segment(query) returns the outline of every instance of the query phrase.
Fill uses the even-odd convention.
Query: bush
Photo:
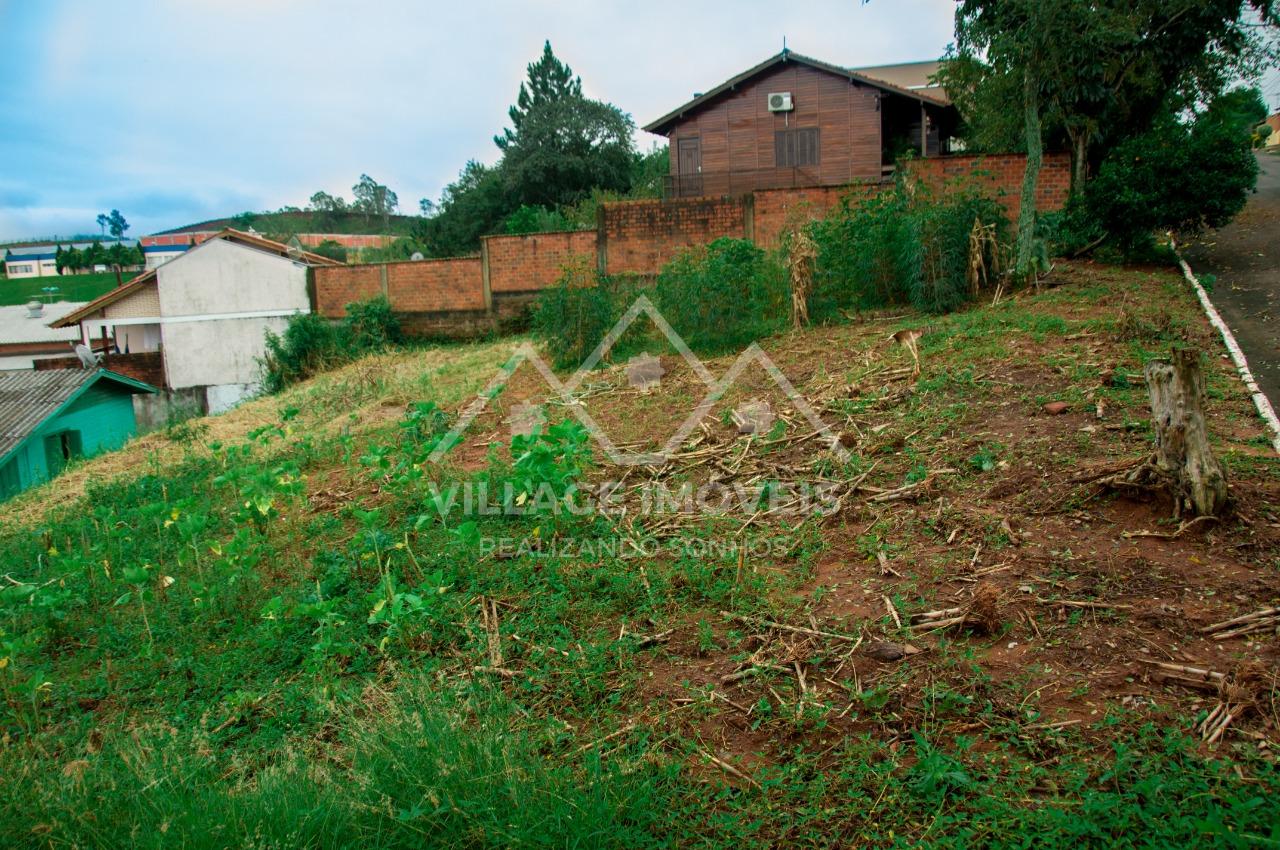
[[[507,234],[524,234],[574,230],[579,229],[576,223],[569,220],[562,212],[535,205],[523,205],[504,220],[503,229]]]
[[[267,330],[265,342],[266,353],[261,362],[264,389],[271,394],[320,372],[350,361],[366,354],[380,352],[403,341],[400,325],[386,297],[379,297],[347,305],[345,317],[336,325],[318,315],[310,313],[291,316],[282,335]]]
[[[1095,177],[1087,184],[1082,198],[1068,207],[1068,229],[1084,244],[1102,237],[1129,257],[1149,257],[1153,234],[1168,230],[1188,234],[1227,223],[1243,207],[1256,181],[1258,166],[1251,148],[1254,111],[1263,109],[1260,102],[1250,109],[1249,99],[1259,97],[1254,90],[1237,90],[1217,97],[1206,111],[1188,123],[1169,116],[1149,132],[1121,143],[1106,158]]]
[[[631,304],[635,289],[624,280],[613,280],[599,275],[585,261],[566,268],[556,285],[542,292],[535,306],[532,319],[533,332],[546,346],[558,367],[575,367],[583,362],[596,348]],[[643,328],[633,325],[634,330],[625,336],[632,340]]]
[[[960,186],[937,197],[922,186],[900,178],[893,188],[868,197],[847,197],[834,215],[811,225],[819,251],[813,292],[810,297],[810,315],[817,321],[837,319],[841,310],[877,308],[906,302],[922,311],[940,313],[956,309],[969,299],[970,237],[975,221],[995,226],[997,242],[1002,242],[1008,229],[1004,209],[995,200]],[[987,255],[988,264],[996,258]]]
[[[720,238],[706,247],[686,250],[662,268],[656,282],[654,300],[660,312],[691,348],[699,352],[714,353],[740,348],[786,327],[790,319],[790,292],[786,271],[778,261],[747,240]]]
[[[403,335],[400,323],[387,298],[380,296],[364,301],[346,305],[346,316],[341,322],[343,342],[349,353],[356,356],[369,352],[381,351],[403,342]]]
[[[325,239],[315,246],[309,249],[313,253],[341,262],[347,262],[348,252],[346,247],[335,240]]]

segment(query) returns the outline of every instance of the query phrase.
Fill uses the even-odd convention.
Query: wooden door
[[[677,196],[696,196],[702,194],[701,159],[700,137],[680,138],[677,144],[677,163],[678,187]]]

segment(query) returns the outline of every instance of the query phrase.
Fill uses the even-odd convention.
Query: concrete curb
[[[1195,291],[1204,313],[1210,322],[1219,332],[1229,352],[1243,383],[1251,395],[1259,414],[1266,423],[1271,433],[1271,443],[1274,451],[1280,455],[1280,422],[1270,401],[1259,387],[1249,367],[1245,356],[1232,333],[1212,303],[1207,293],[1177,248],[1176,244],[1170,242],[1185,278]]]

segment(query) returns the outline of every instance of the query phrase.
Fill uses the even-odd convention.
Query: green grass
[[[805,706],[788,671],[765,671],[748,717],[689,682],[670,684],[686,701],[653,696],[651,674],[689,647],[643,646],[636,636],[675,627],[695,637],[707,664],[747,658],[758,646],[750,629],[728,627],[722,609],[803,624],[822,538],[816,520],[785,529],[802,543],[791,557],[742,569],[732,556],[481,558],[475,540],[484,534],[526,541],[604,537],[618,530],[603,516],[441,517],[432,507],[430,481],[565,485],[569,471],[591,461],[572,441],[535,443],[514,462],[496,456],[463,469],[424,463],[443,427],[425,401],[453,410],[505,360],[509,343],[450,347],[367,359],[220,418],[196,421],[126,449],[118,480],[101,473],[110,457],[89,461],[85,497],[0,528],[0,847],[714,847],[1273,847],[1280,839],[1280,772],[1242,745],[1205,758],[1175,708],[1128,713],[1108,705],[1082,724],[1059,731],[1027,725],[1041,718],[1032,683],[1052,674],[1039,670],[998,683],[973,660],[974,644],[958,636],[854,689],[836,669],[848,644],[812,644],[813,668],[840,678]],[[978,362],[1007,345],[1056,340],[1083,325],[1043,313],[1046,297],[939,319],[924,351],[925,369],[897,427],[920,434],[897,455],[880,453],[880,484],[894,484],[915,465],[936,466],[946,433],[962,426],[965,408],[994,400],[999,385]],[[908,536],[890,513],[848,529],[851,566],[883,549],[908,579],[891,592],[902,613],[940,606],[921,572],[950,568],[952,553],[918,565],[913,541],[930,536],[940,541],[970,513],[953,500],[918,515],[919,533]],[[950,463],[982,489],[1021,448],[993,435],[951,452]],[[737,762],[752,780],[726,779],[708,760],[722,732],[737,729],[760,759]],[[504,676],[491,674],[482,600],[499,602]],[[1011,545],[993,514],[973,526],[990,551]],[[66,477],[17,500],[24,513],[72,485]],[[841,712],[860,723],[855,734],[835,724]],[[848,632],[862,625],[824,621],[821,627]],[[878,391],[844,403],[874,406]]]
[[[114,272],[12,279],[0,277],[0,306],[24,304],[34,299],[41,300],[83,302],[92,300],[116,287],[117,279]],[[43,287],[58,286],[58,292],[52,294],[44,292]],[[128,280],[134,275],[122,272],[122,280]]]

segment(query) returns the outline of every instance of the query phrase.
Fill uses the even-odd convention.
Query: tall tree
[[[539,107],[568,98],[582,98],[581,79],[574,76],[570,67],[554,56],[549,40],[544,43],[544,50],[539,59],[527,66],[527,81],[521,83],[516,103],[509,108],[508,113],[513,127],[504,129],[502,134],[494,137],[495,144],[504,152],[515,143],[530,113]]]
[[[107,228],[111,235],[118,241],[123,239],[125,232],[131,227],[118,209],[112,209],[107,219]]]
[[[353,208],[365,215],[366,221],[371,215],[381,219],[385,230],[389,228],[389,219],[398,207],[398,195],[384,184],[380,184],[367,174],[362,174],[358,183],[352,188],[354,197]]]
[[[1018,81],[1026,160],[1019,213],[1015,272],[1020,277],[1030,277],[1035,253],[1035,194],[1042,158],[1043,144],[1040,96],[1045,68],[1053,51],[1052,39],[1059,36],[1072,0],[961,0],[956,13],[957,46],[963,56],[973,56],[984,52],[995,74]]]
[[[635,126],[630,117],[613,105],[576,96],[542,103],[532,108],[524,118],[520,132],[511,139],[501,164],[504,185],[517,203],[552,207],[576,202],[595,189],[625,191],[630,185],[634,161],[633,135]]]
[[[100,227],[102,235],[105,238],[107,228],[109,220],[107,214],[98,214],[96,221]]]
[[[1022,149],[1024,128],[1015,128],[1009,117],[1024,114],[1022,76],[999,45],[1039,43],[1037,99],[1046,137],[1064,136],[1072,154],[1072,193],[1080,193],[1090,171],[1114,145],[1147,131],[1159,117],[1211,101],[1233,79],[1253,76],[1277,55],[1268,36],[1277,21],[1274,0],[1051,0],[1019,10],[1019,4],[965,0],[957,11],[958,56],[944,65],[943,76],[979,148]],[[1010,27],[1036,30],[1012,32]],[[985,51],[988,63],[977,60]]]
[[[1072,153],[1073,195],[1082,191],[1090,162],[1099,160],[1106,149],[1148,130],[1157,117],[1213,98],[1234,75],[1253,70],[1269,55],[1261,29],[1276,25],[1275,0],[1073,0],[960,0],[956,15],[957,50],[968,66],[956,72],[963,79],[966,74],[975,89],[956,91],[960,109],[980,103],[1000,114],[998,126],[1011,130],[1007,115],[1021,114],[1022,148],[1028,152],[1019,225],[1017,271],[1026,276],[1033,256],[1035,216],[1034,201],[1046,121],[1069,137]],[[971,123],[989,120],[971,110],[965,116]]]

